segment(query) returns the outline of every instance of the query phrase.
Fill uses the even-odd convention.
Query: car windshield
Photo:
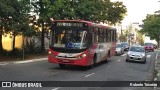
[[[126,43],[122,43],[123,46],[128,46],[130,44]]]
[[[142,47],[131,47],[129,51],[138,52],[145,52],[144,48]]]
[[[121,47],[121,44],[116,44],[117,49],[118,48]]]
[[[55,30],[53,36],[51,43],[51,46],[59,48],[64,48],[79,49],[83,49],[87,47],[87,36],[86,38],[87,32],[83,30]]]

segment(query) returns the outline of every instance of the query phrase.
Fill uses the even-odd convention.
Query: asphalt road
[[[122,55],[118,56],[111,57],[108,63],[101,63],[92,69],[90,69],[83,67],[72,66],[68,66],[64,69],[58,68],[60,67],[56,64],[48,63],[48,61],[47,60],[29,63],[10,64],[4,65],[0,65],[0,81],[145,81],[147,80],[152,81],[153,79],[153,74],[155,59],[156,53],[154,52],[149,52],[147,56],[147,60],[146,64],[131,62],[125,62],[126,54],[126,53]],[[146,89],[151,90],[154,88],[134,87],[46,87],[44,88],[0,88],[0,90],[148,90]]]

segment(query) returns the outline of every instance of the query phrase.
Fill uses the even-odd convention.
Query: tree
[[[39,16],[39,25],[40,23],[42,28],[41,37],[41,51],[43,52],[45,50],[44,45],[44,32],[45,34],[44,23],[46,22],[50,23],[50,17],[51,19],[50,15],[51,9],[50,11],[51,6],[54,1],[55,0],[33,0],[31,1],[32,5],[32,8],[34,13],[37,13],[35,14]]]
[[[39,15],[42,26],[41,41],[41,50],[44,51],[44,22],[47,22],[51,18],[62,20],[72,19],[76,20],[80,19],[83,20],[87,20],[95,22],[106,22],[110,24],[113,24],[120,23],[126,13],[126,8],[123,4],[122,2],[110,2],[110,0],[33,0],[31,1],[33,8],[32,7],[33,11],[34,12],[38,15]]]
[[[142,34],[139,30],[137,33],[136,40],[140,43],[138,44],[143,45],[144,44],[144,40],[143,33]]]
[[[74,19],[89,20],[95,22],[105,22],[111,24],[113,24],[120,23],[122,19],[123,21],[124,15],[125,15],[127,10],[125,6],[124,6],[122,2],[110,2],[110,0],[55,0],[55,1],[50,10],[51,10],[52,13],[49,15],[51,16],[55,19]]]
[[[123,42],[127,41],[126,35],[122,35],[122,33],[119,37],[119,39],[122,43]]]
[[[9,1],[11,0],[1,0],[0,3],[0,14],[1,12],[0,17],[0,53],[3,52],[2,41],[2,36],[4,33],[8,33],[10,30],[9,26],[8,25],[8,21],[9,17],[8,16],[12,15],[14,11],[12,7],[11,9],[10,5],[9,7],[7,3],[11,2]]]
[[[107,13],[105,14],[107,14],[106,18],[107,16],[106,20],[107,20],[112,24],[121,23],[121,22],[126,14],[127,11],[126,6],[123,5],[123,2],[117,2],[119,1],[111,3],[111,6],[109,8]]]
[[[13,37],[13,50],[14,52],[15,44],[15,37],[18,35],[22,35],[22,32],[24,32],[23,34],[27,36],[33,34],[34,30],[29,27],[29,19],[28,19],[30,10],[29,1],[23,0],[12,0],[14,1],[8,0],[1,0],[0,3],[0,22],[1,20],[0,24],[1,28],[0,26],[0,50],[1,50],[0,52],[2,52],[2,36],[5,32],[6,35],[6,33],[10,33]]]
[[[13,44],[12,48],[13,46],[13,52],[15,48],[15,38],[17,35],[21,35],[22,32],[23,34],[28,36],[30,34],[33,34],[34,30],[29,27],[29,21],[28,17],[29,19],[29,15],[28,13],[30,12],[30,8],[29,3],[30,5],[29,1],[23,0],[15,0],[15,1],[10,4],[10,5],[14,10],[14,15],[10,16],[11,17],[10,20],[10,26],[12,30],[13,38]],[[27,34],[28,32],[29,34]]]
[[[143,24],[143,29],[140,31],[143,33],[149,36],[151,37],[149,38],[155,39],[157,41],[158,45],[159,48],[160,34],[160,16],[158,15],[148,15],[147,14],[146,19],[143,20],[144,26]]]

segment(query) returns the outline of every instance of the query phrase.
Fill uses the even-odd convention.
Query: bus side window
[[[94,27],[91,27],[91,32],[89,34],[91,38],[92,39],[87,39],[92,42],[89,43],[92,44],[94,43]]]
[[[100,42],[104,42],[104,30],[102,28],[100,31],[100,38],[101,36]]]
[[[103,34],[104,42],[108,41],[106,39],[106,30],[105,28]]]
[[[106,29],[106,35],[105,33],[106,37],[106,42],[108,42],[108,29]]]
[[[106,30],[108,31],[108,42],[112,41],[111,40],[110,37],[111,39],[111,34],[110,29]]]
[[[101,37],[100,34],[101,36],[101,31],[100,30],[102,29],[98,29],[98,42],[101,42]]]
[[[113,31],[111,29],[111,33],[110,37],[111,43],[113,40]]]
[[[115,29],[115,41],[117,41],[117,34]]]
[[[94,41],[95,43],[98,42],[98,28],[95,28],[94,33]]]

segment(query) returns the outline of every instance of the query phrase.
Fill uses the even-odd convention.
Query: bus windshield
[[[83,30],[70,30],[72,29],[68,30],[69,29],[65,30],[61,30],[57,29],[59,30],[54,30],[53,33],[53,37],[51,42],[51,46],[56,48],[60,48],[73,49],[85,49],[87,46],[87,39],[86,34],[87,36],[87,31]]]

